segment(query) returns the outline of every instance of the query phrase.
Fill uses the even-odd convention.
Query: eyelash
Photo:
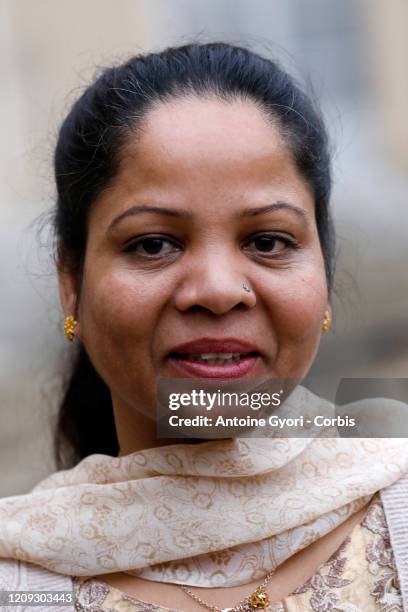
[[[148,234],[139,237],[128,242],[125,246],[123,250],[124,253],[134,253],[137,247],[145,241],[150,239],[158,239],[171,244],[181,250],[180,245],[173,239],[165,235],[159,234]],[[145,254],[140,255],[144,258],[151,259],[158,259],[160,256],[160,253],[156,255]]]
[[[244,244],[248,244],[259,238],[265,237],[279,241],[285,243],[285,249],[280,250],[276,253],[271,253],[259,251],[257,252],[266,257],[271,259],[281,257],[287,254],[287,249],[294,251],[300,248],[300,246],[297,240],[285,234],[262,232],[256,234],[249,237]]]
[[[264,258],[277,259],[287,252],[287,248],[293,251],[300,248],[299,243],[291,236],[275,233],[261,232],[251,236],[242,244],[243,248],[258,238],[266,237],[270,239],[274,239],[285,243],[285,248],[280,250],[276,253],[270,253],[267,251],[257,251]],[[122,251],[127,254],[131,254],[136,252],[137,247],[143,243],[143,241],[157,239],[171,244],[176,247],[177,251],[182,251],[182,245],[170,237],[162,234],[147,234],[141,236],[126,243]],[[135,253],[145,260],[159,260],[167,255],[159,253],[155,254],[150,254],[145,253],[141,254]]]

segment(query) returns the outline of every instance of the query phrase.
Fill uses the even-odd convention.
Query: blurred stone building
[[[407,204],[408,130],[408,79],[406,67],[408,56],[408,4],[403,0],[385,2],[306,0],[133,0],[59,0],[1,0],[0,5],[1,126],[0,153],[0,276],[1,284],[0,355],[0,496],[22,492],[54,469],[51,452],[52,419],[56,411],[60,376],[67,348],[63,340],[55,279],[45,234],[38,235],[39,224],[32,223],[52,206],[54,195],[52,179],[52,152],[57,127],[68,107],[99,67],[140,51],[174,45],[197,39],[204,41],[218,39],[251,44],[254,49],[278,58],[304,82],[311,81],[327,118],[333,140],[335,184],[333,203],[339,238],[338,273],[334,298],[334,331],[325,338],[309,382],[330,392],[332,381],[345,376],[407,377],[408,371],[408,208]]]

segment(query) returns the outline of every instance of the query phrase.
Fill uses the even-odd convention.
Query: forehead
[[[313,215],[314,201],[311,189],[296,168],[292,153],[275,123],[254,102],[247,100],[224,101],[214,98],[205,99],[190,97],[160,103],[148,111],[136,133],[131,133],[120,152],[119,168],[108,187],[100,196],[91,216],[91,225],[107,225],[114,217],[133,205],[154,203],[158,205],[183,207],[191,211],[200,222],[208,223],[208,215],[221,219],[247,206],[261,206],[279,200],[293,201]]]
[[[140,179],[159,181],[185,182],[187,174],[192,181],[209,177],[212,183],[227,180],[245,180],[252,177],[269,179],[273,177],[297,174],[292,154],[277,126],[254,102],[247,100],[224,101],[215,98],[203,99],[188,97],[159,104],[148,112],[137,135],[131,136],[121,155],[121,170],[128,169]]]
[[[194,159],[198,157],[203,161],[212,161],[214,154],[237,162],[244,156],[258,158],[263,155],[286,148],[285,144],[278,131],[266,114],[251,101],[238,99],[233,101],[225,101],[215,98],[203,98],[190,97],[167,102],[159,105],[149,112],[144,123],[144,131],[148,138],[142,138],[140,144],[148,148],[161,147],[163,153],[168,152],[174,157]]]

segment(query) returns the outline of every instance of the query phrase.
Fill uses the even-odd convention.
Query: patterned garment
[[[337,550],[307,582],[281,601],[270,605],[266,610],[270,612],[299,612],[307,610],[322,612],[340,611],[345,612],[402,612],[403,608],[397,573],[388,530],[380,497],[376,493],[361,522],[353,528],[351,533]],[[119,590],[96,578],[74,577],[75,609],[81,612],[181,612],[181,611],[143,602]]]

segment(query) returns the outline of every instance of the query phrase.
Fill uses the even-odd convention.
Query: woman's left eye
[[[271,234],[259,234],[247,240],[244,245],[244,249],[253,252],[261,253],[267,255],[278,255],[284,252],[289,248],[295,249],[297,247],[297,243],[294,239],[287,236]]]
[[[180,246],[173,241],[163,236],[155,236],[143,236],[129,242],[122,250],[126,253],[136,253],[144,257],[151,258],[159,256],[165,256],[180,250]]]

